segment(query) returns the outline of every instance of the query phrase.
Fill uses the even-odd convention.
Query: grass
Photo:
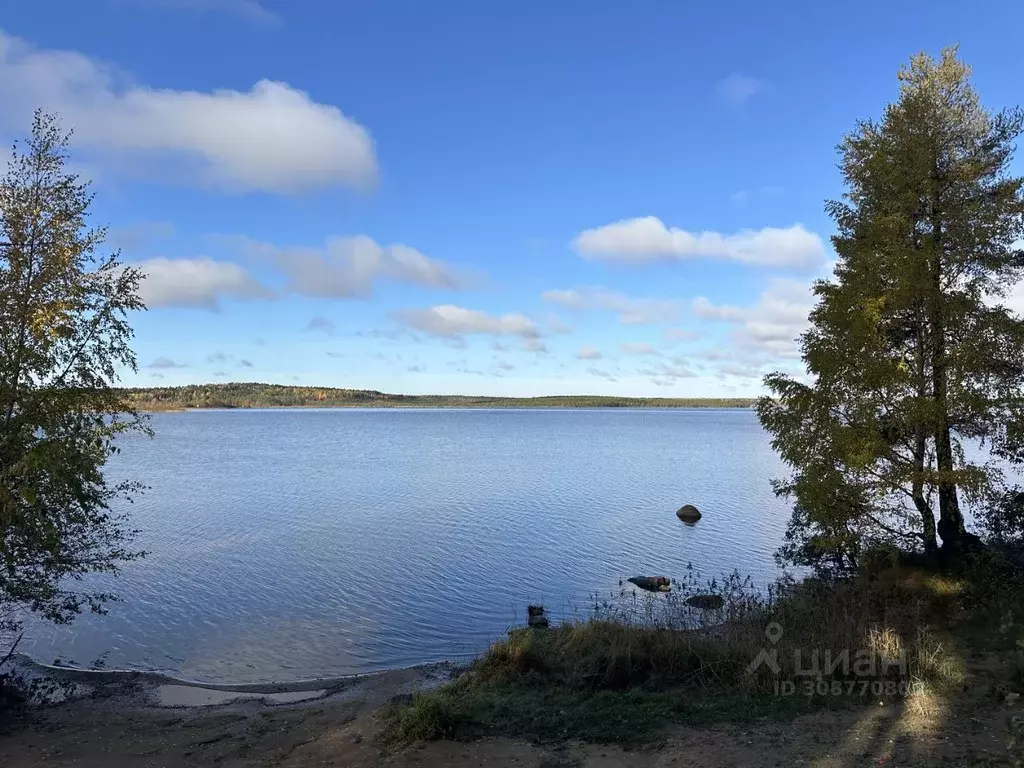
[[[635,744],[651,741],[668,722],[693,725],[767,717],[788,717],[818,707],[845,706],[878,697],[876,688],[861,689],[862,683],[916,688],[906,706],[932,707],[965,686],[964,645],[994,634],[1024,600],[1016,583],[986,564],[967,575],[952,576],[913,568],[887,567],[847,581],[779,583],[763,594],[738,576],[705,584],[691,571],[665,595],[642,594],[624,590],[592,605],[587,615],[546,630],[515,629],[495,644],[460,677],[437,690],[417,693],[409,704],[385,712],[384,744],[396,746],[419,740],[506,735],[546,742],[578,739],[595,743]],[[720,593],[726,602],[720,611],[700,612],[684,604],[689,595]],[[804,696],[805,684],[842,683],[846,696]],[[762,651],[777,651],[778,672],[765,665],[752,670],[749,665]],[[1016,644],[1024,625],[1013,619],[1001,635]],[[797,695],[778,696],[778,683],[789,680],[800,686]],[[818,675],[806,674],[817,651]]]
[[[575,689],[538,680],[526,680],[500,684],[464,680],[434,691],[415,694],[410,704],[394,708],[386,713],[384,743],[392,745],[445,738],[466,740],[489,735],[517,736],[548,743],[570,740],[627,745],[649,743],[661,726],[675,722],[699,725],[720,722],[748,721],[755,718],[790,717],[809,708],[802,699],[787,699],[782,705],[772,697],[757,694],[725,697],[700,691],[686,692],[637,688],[620,691]]]

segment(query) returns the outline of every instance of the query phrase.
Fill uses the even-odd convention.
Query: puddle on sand
[[[154,693],[157,706],[172,707],[211,706],[234,701],[263,700],[269,703],[281,704],[298,702],[317,698],[325,695],[327,690],[313,690],[272,693],[260,693],[216,690],[187,685],[166,684],[157,686]]]

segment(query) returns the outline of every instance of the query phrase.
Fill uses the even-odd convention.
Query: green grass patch
[[[422,740],[448,739],[467,740],[484,736],[510,736],[546,743],[580,740],[591,743],[612,743],[630,746],[651,743],[666,724],[698,726],[722,722],[745,722],[765,718],[788,718],[822,705],[822,701],[790,696],[781,700],[768,695],[686,690],[580,690],[561,685],[551,685],[539,679],[532,682],[467,684],[457,683],[433,691],[417,693],[410,704],[393,708],[386,715],[384,742],[395,746]]]

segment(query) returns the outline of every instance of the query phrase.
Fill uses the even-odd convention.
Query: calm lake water
[[[34,627],[18,648],[42,662],[61,660],[86,666],[101,657],[109,668],[154,669],[201,681],[250,683],[336,676],[466,656],[478,651],[514,623],[523,623],[527,602],[543,602],[557,615],[587,606],[589,597],[618,591],[620,579],[639,574],[680,576],[690,562],[708,577],[737,569],[763,582],[777,575],[773,559],[788,516],[787,505],[773,496],[768,480],[783,470],[750,410],[237,410],[155,414],[155,438],[132,437],[110,467],[113,476],[140,479],[151,488],[131,509],[147,559],[129,564],[110,586],[124,598],[107,616],[83,616],[69,628]],[[673,512],[685,502],[698,505],[705,517],[693,528],[680,523]]]

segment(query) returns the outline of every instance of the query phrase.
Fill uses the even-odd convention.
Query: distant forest
[[[617,407],[639,408],[678,407],[747,408],[752,406],[754,400],[745,398],[638,398],[578,395],[519,398],[454,395],[401,395],[369,390],[278,385],[258,383],[224,383],[173,387],[133,388],[123,390],[134,407],[139,410],[177,410],[195,408],[339,407],[458,407],[525,408],[548,407],[578,408]]]

